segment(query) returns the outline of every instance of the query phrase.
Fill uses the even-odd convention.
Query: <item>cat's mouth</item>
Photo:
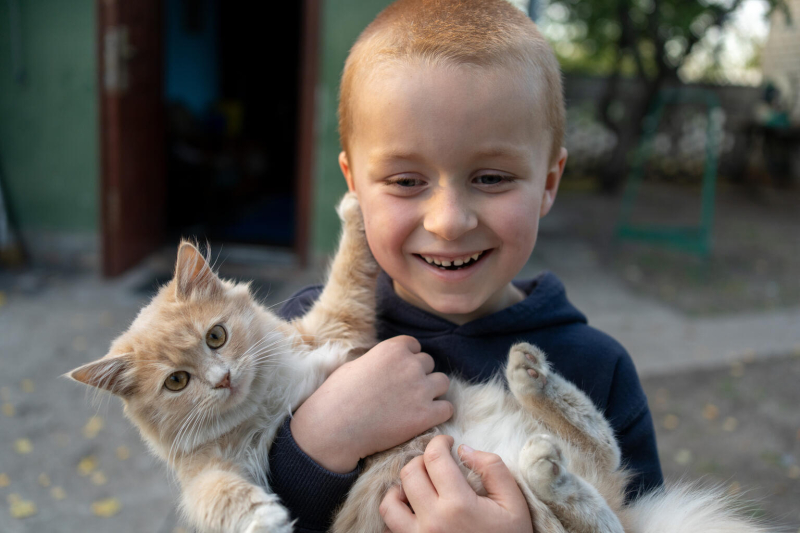
[[[432,266],[444,270],[448,270],[452,271],[465,269],[473,266],[479,262],[492,251],[489,249],[478,252],[455,257],[442,257],[433,255],[421,254],[413,254],[417,257]]]

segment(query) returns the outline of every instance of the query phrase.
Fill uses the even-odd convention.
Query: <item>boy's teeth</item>
[[[441,262],[442,266],[447,267],[451,266],[451,262],[446,260]]]
[[[464,264],[464,263],[461,259],[457,259],[452,263],[456,266],[460,266]]]
[[[432,258],[427,256],[423,256],[423,257],[429,264],[434,262]]]
[[[481,254],[481,252],[480,252],[471,256],[471,258],[476,261]]]
[[[442,262],[438,260],[434,259],[433,262],[437,265],[441,266],[442,264]]]
[[[427,263],[435,265],[441,268],[454,266],[455,267],[459,267],[470,264],[470,263],[479,259],[483,252],[479,252],[470,256],[466,256],[452,260],[438,259],[431,256],[421,256]]]

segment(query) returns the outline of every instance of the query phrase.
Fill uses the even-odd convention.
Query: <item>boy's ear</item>
[[[133,353],[126,353],[120,355],[108,356],[96,361],[83,365],[65,375],[71,379],[99,389],[105,390],[124,398],[134,394],[134,385],[128,374],[133,365]]]
[[[340,167],[348,186],[349,192],[355,192],[355,187],[353,179],[352,170],[349,163],[347,155],[345,151],[341,151],[338,158]]]
[[[202,291],[209,296],[222,291],[222,285],[220,280],[213,272],[206,259],[194,245],[187,241],[183,241],[179,247],[175,271],[176,291],[176,299],[181,300],[187,300],[193,292]]]
[[[550,210],[555,200],[560,182],[565,166],[568,154],[566,148],[562,147],[559,154],[557,161],[548,169],[542,201],[540,208],[540,218],[545,216]]]

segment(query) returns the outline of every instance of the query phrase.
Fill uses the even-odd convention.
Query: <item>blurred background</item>
[[[169,279],[179,236],[208,240],[224,276],[253,280],[261,298],[280,303],[302,285],[320,281],[339,228],[333,205],[346,188],[337,164],[336,104],[339,76],[348,48],[388,0],[304,0],[260,4],[233,0],[6,0],[0,4],[0,497],[0,531],[188,532],[174,512],[176,488],[160,464],[151,458],[113,397],[94,406],[84,389],[58,376],[103,354],[159,284]],[[570,298],[596,326],[620,340],[634,358],[650,401],[666,477],[714,483],[751,500],[750,513],[800,531],[800,183],[800,0],[541,0],[513,2],[535,19],[562,62],[567,103],[569,160],[555,209],[543,221],[537,247],[521,277],[551,269],[565,281]]]

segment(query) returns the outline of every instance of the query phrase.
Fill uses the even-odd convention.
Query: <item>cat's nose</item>
[[[230,388],[230,371],[228,371],[225,375],[221,381],[214,386],[215,389],[222,388]]]

